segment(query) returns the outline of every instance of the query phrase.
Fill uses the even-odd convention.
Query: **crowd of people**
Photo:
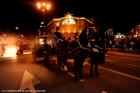
[[[93,77],[95,73],[96,78],[97,77],[99,76],[98,65],[100,63],[104,63],[105,61],[104,43],[101,39],[100,41],[99,38],[95,29],[91,30],[87,28],[80,33],[79,38],[76,38],[76,36],[73,37],[72,40],[67,39],[63,36],[62,36],[60,32],[57,31],[54,33],[59,40],[58,44],[57,45],[57,59],[58,69],[59,71],[62,66],[65,71],[68,71],[67,64],[67,59],[70,58],[74,59],[74,70],[75,80],[78,80],[83,81],[83,64],[86,58],[89,57],[90,57],[90,65],[89,74],[92,78]]]
[[[136,38],[131,38],[128,36],[124,37],[126,38],[119,38],[105,39],[106,41],[105,45],[106,43],[106,48],[110,48],[112,51],[114,49],[120,52],[128,51],[133,52],[137,51],[135,50],[140,50],[140,44],[139,46],[140,42],[139,39],[140,41],[140,39]]]

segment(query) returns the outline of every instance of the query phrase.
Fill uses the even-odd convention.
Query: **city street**
[[[119,1],[107,2],[101,2],[90,0],[21,0],[1,0],[0,4],[0,9],[1,13],[0,18],[0,93],[140,93],[140,24],[139,3],[135,2],[127,2],[129,1],[123,3]],[[98,63],[95,66],[91,65],[91,60]],[[92,67],[94,67],[94,70],[92,74]],[[59,65],[60,61],[64,61]],[[106,53],[104,54],[104,49]],[[89,58],[93,56],[90,60]],[[84,58],[86,60],[83,62]]]
[[[76,81],[74,79],[73,69],[74,63],[73,65],[73,60],[68,60],[68,72],[60,71],[57,70],[57,66],[55,61],[57,57],[53,57],[51,63],[47,65],[44,65],[44,62],[40,61],[38,63],[34,63],[32,59],[32,55],[30,54],[26,54],[19,56],[15,58],[0,58],[0,93],[140,93],[140,87],[139,89],[140,83],[140,55],[133,54],[127,53],[121,53],[113,51],[108,51],[106,54],[106,63],[102,64],[99,65],[99,71],[100,73],[99,77],[89,77],[89,66],[90,66],[88,62],[84,62],[83,75],[84,73],[84,82]],[[23,91],[20,90],[25,90]]]

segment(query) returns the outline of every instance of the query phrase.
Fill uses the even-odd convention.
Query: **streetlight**
[[[48,2],[37,2],[36,4],[37,8],[43,12],[43,18],[44,16],[43,20],[45,23],[45,13],[48,9],[49,11],[51,7],[51,4]]]
[[[15,27],[16,30],[20,29],[18,28],[20,27]]]
[[[20,27],[16,26],[15,29],[15,33],[13,34],[20,34]]]

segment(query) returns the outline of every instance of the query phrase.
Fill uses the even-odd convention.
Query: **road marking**
[[[137,77],[127,74],[117,71],[106,68],[102,67],[98,67],[100,68],[111,72],[125,76],[135,79],[140,81],[140,78],[138,77]]]
[[[117,71],[106,68],[100,67],[99,68],[109,71],[119,74],[125,76],[135,79],[140,81],[140,78],[138,77],[137,77],[127,74]],[[84,62],[83,66],[88,65],[90,65],[89,62]],[[66,72],[71,76],[74,77],[74,74],[70,72]],[[74,60],[69,60],[69,62],[72,62]],[[106,60],[108,61],[115,62],[111,60],[110,60]],[[61,70],[65,72],[65,71],[61,69]],[[135,66],[136,66],[136,65],[135,64]]]
[[[113,57],[116,57],[117,58],[129,59],[129,60],[133,60],[135,61],[139,59],[130,58],[130,57],[120,57],[120,56],[113,56]],[[106,56],[110,56],[110,55],[106,55]],[[112,55],[111,56],[112,56]]]
[[[127,64],[130,66],[131,66],[135,67],[140,68],[140,66],[132,64]]]
[[[116,54],[121,55],[134,56],[138,56],[139,58],[140,55],[138,54],[129,53],[117,52],[111,52],[111,51],[105,54]]]
[[[27,71],[25,71],[23,77],[19,90],[27,89],[27,87],[30,91],[30,93],[36,93],[36,91],[34,87],[34,85],[36,85],[42,82],[39,80],[34,76]]]
[[[139,65],[129,64],[128,65],[130,66],[140,68],[140,66]],[[114,63],[114,61],[112,60],[105,60],[111,63]]]

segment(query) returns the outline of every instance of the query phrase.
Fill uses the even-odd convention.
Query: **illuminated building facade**
[[[71,16],[73,15],[69,13],[64,16],[65,17],[59,18],[54,18],[47,26],[48,30],[52,32],[56,32],[56,30],[60,30],[58,31],[61,32],[63,36],[65,36],[67,38],[74,38],[72,37],[76,34],[79,34],[81,31],[87,27],[94,25],[92,24],[94,23],[84,17],[77,17]]]
[[[136,25],[129,33],[129,35],[135,38],[140,38],[140,25]]]

